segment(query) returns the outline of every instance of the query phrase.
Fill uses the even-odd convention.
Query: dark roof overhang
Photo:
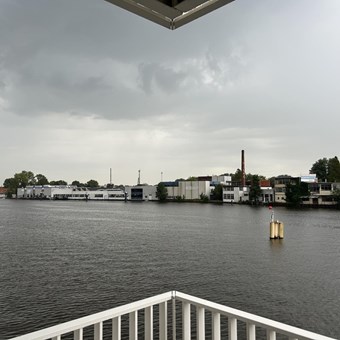
[[[234,1],[235,0],[105,0],[111,3],[138,15],[172,30],[182,26],[216,9]]]

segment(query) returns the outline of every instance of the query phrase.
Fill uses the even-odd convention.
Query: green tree
[[[336,155],[335,157],[329,159],[325,158],[320,159],[313,164],[311,170],[310,168],[310,173],[312,174],[316,174],[317,178],[321,181],[336,182],[340,181],[340,164],[339,160]]]
[[[49,182],[47,178],[43,175],[41,174],[37,174],[35,177],[36,181],[36,185],[45,185],[49,184]]]
[[[6,189],[7,187],[7,196],[8,198],[12,198],[12,196],[16,194],[18,186],[19,186],[18,181],[14,178],[8,178],[4,181],[3,185]]]
[[[340,189],[338,188],[336,189],[332,192],[332,194],[334,198],[334,199],[337,203],[338,208],[340,208]]]
[[[260,198],[262,193],[260,185],[260,176],[258,175],[252,175],[250,191],[249,192],[249,200],[256,205],[259,203],[259,198]]]
[[[335,156],[334,158],[330,158],[328,161],[328,168],[327,181],[330,182],[340,182],[340,164],[339,159]]]
[[[22,172],[18,173],[15,174],[14,177],[17,181],[18,183],[18,187],[24,187],[24,188],[28,185],[34,185],[36,184],[36,180],[33,172],[23,170]]]
[[[23,170],[22,172],[14,174],[14,177],[5,179],[4,183],[2,184],[8,189],[7,196],[11,197],[17,193],[17,189],[21,187],[25,188],[26,186],[30,185],[34,185],[36,184],[36,180],[34,175],[33,172]]]
[[[239,169],[238,168],[234,174],[231,174],[232,180],[234,182],[242,182],[242,171]],[[247,173],[249,174],[245,174],[245,179],[247,182],[251,182],[253,179],[254,174],[253,176],[251,173]],[[261,175],[255,175],[258,176],[259,180],[266,179],[266,177]]]
[[[241,182],[242,180],[242,171],[239,169],[238,168],[234,174],[232,174],[232,181],[235,182]]]
[[[91,188],[95,188],[99,187],[99,185],[98,181],[92,179],[90,180],[86,183],[86,186]]]
[[[323,158],[321,159],[320,159],[313,164],[311,169],[310,170],[310,174],[316,174],[316,177],[321,181],[326,181],[328,176],[328,162],[327,158]]]
[[[275,184],[275,177],[271,177],[269,178],[270,184],[270,186],[273,188]]]
[[[168,197],[168,193],[167,189],[164,184],[165,183],[161,182],[157,185],[156,196],[160,202],[162,202],[166,201]]]
[[[54,181],[50,181],[50,185],[67,185],[67,182],[63,180],[58,180]]]
[[[200,197],[201,201],[205,203],[209,202],[209,200],[208,196],[202,193],[201,192]]]
[[[221,201],[223,200],[223,186],[221,184],[217,184],[213,190],[212,191],[211,196],[212,200],[216,200]]]
[[[305,197],[310,195],[309,189],[308,188],[308,184],[304,182],[301,182],[297,184],[292,184],[288,183],[286,186],[286,201],[287,205],[295,207],[299,206],[301,202],[302,197]]]
[[[79,187],[84,187],[87,185],[83,183],[82,183],[77,180],[74,180],[71,184],[71,185]]]

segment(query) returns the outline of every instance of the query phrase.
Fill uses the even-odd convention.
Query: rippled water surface
[[[234,205],[172,204],[105,202],[30,201],[0,200],[0,340],[5,339],[110,308],[170,290],[180,291],[336,338],[340,338],[340,211],[310,210],[297,211],[280,208],[275,209],[276,218],[285,223],[285,240],[268,240],[270,215],[268,209]]]

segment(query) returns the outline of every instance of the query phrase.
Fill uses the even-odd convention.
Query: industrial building
[[[125,189],[127,197],[128,200],[133,201],[150,201],[157,200],[156,194],[157,186],[149,185],[137,185],[135,186],[126,186]]]
[[[17,198],[22,199],[51,199],[86,200],[125,200],[125,192],[118,188],[107,189],[103,188],[90,188],[80,187],[69,185],[61,185],[55,186],[49,185],[37,186],[28,186],[25,188],[17,188]]]

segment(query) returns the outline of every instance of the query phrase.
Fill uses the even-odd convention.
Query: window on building
[[[330,191],[331,189],[331,183],[322,183],[321,186],[321,190],[323,190]]]

